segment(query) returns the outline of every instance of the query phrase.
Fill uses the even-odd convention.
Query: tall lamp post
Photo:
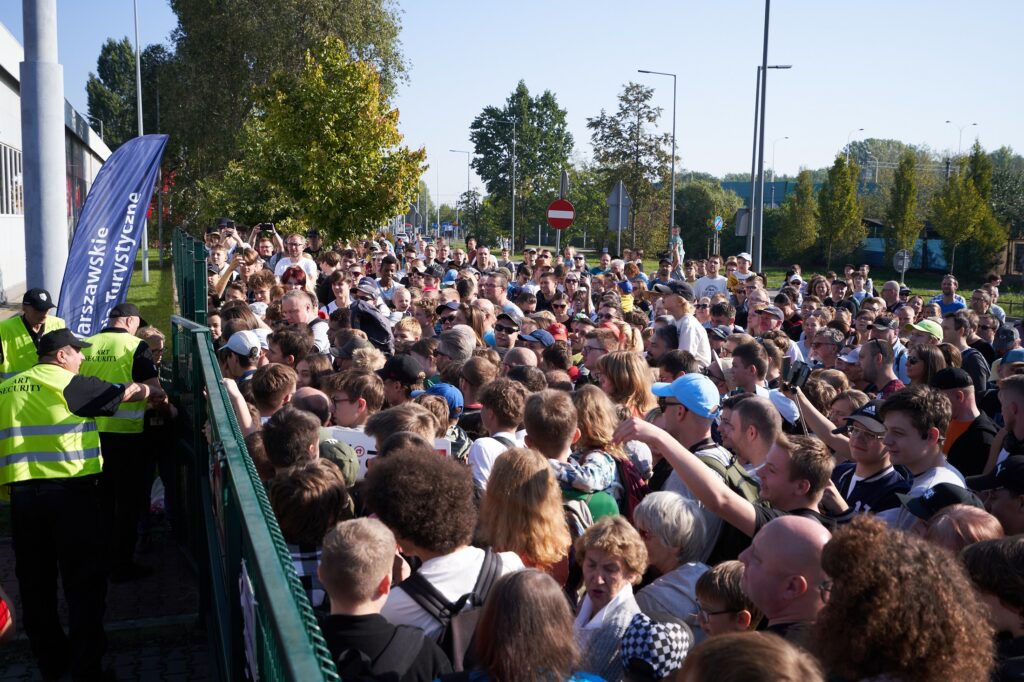
[[[848,164],[850,153],[849,152],[850,142],[852,135],[856,132],[863,132],[865,129],[862,127],[850,131],[848,134],[845,150],[845,159]]]
[[[759,134],[759,116],[761,77],[762,66],[758,65],[756,69],[756,76],[755,99],[751,170],[750,179],[751,185],[749,197],[748,222],[746,251],[751,254],[754,250],[754,202],[756,191],[756,169]],[[793,65],[769,65],[767,69],[777,69],[786,70],[791,69]]]
[[[676,129],[677,75],[673,73],[639,69],[639,73],[668,76],[672,77],[673,81],[672,147],[671,172],[670,221],[669,219],[668,241],[669,247],[671,250],[671,235],[672,229],[675,225],[676,181],[675,165],[676,157]]]
[[[135,67],[136,83],[138,136],[144,136],[143,119],[141,73],[141,60],[137,0],[133,0],[135,37]],[[142,274],[144,283],[149,283],[150,279],[149,273],[148,250],[148,224],[144,219],[142,234]],[[147,208],[149,203],[147,199]]]
[[[952,125],[958,128],[958,156],[962,155],[961,154],[962,146],[962,134],[964,129],[968,127],[976,127],[978,124],[974,122],[968,124],[960,125],[950,120],[946,120],[945,123]]]
[[[788,135],[774,140],[772,148],[773,152],[772,161],[772,178],[771,199],[770,204],[772,208],[775,208],[775,201],[776,179],[777,174],[776,169],[776,146],[779,141],[788,140]]]
[[[471,151],[463,150],[449,149],[450,153],[459,153],[466,154],[467,182],[466,188],[467,202],[470,189],[470,173]],[[461,226],[459,219],[459,209],[458,202],[456,202],[456,222]]]
[[[758,147],[757,179],[755,200],[752,205],[752,229],[756,231],[752,241],[754,249],[752,253],[754,260],[754,271],[762,271],[762,254],[764,211],[764,168],[766,99],[768,60],[769,27],[770,23],[770,0],[765,0],[765,16],[764,23],[762,61],[759,82],[760,88],[760,99]]]

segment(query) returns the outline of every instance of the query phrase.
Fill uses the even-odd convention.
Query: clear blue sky
[[[431,166],[425,178],[434,194],[438,175],[441,201],[450,201],[465,188],[465,155],[448,153],[448,149],[469,149],[468,124],[485,105],[502,103],[521,78],[533,92],[551,89],[567,112],[578,155],[590,156],[586,118],[616,106],[616,96],[625,82],[636,79],[657,87],[656,102],[664,107],[664,128],[671,129],[671,78],[636,74],[638,68],[678,73],[677,143],[682,166],[718,174],[750,168],[754,79],[761,58],[764,0],[636,0],[624,3],[599,0],[491,2],[404,0],[402,43],[410,66],[409,81],[398,94],[402,129],[410,146],[426,145]],[[777,166],[782,173],[829,164],[851,130],[864,127],[863,136],[894,138],[939,150],[956,149],[958,131],[944,120],[979,124],[964,131],[965,148],[978,136],[987,149],[1006,144],[1024,153],[1024,96],[1022,88],[1024,1],[996,0],[968,3],[945,0],[862,0],[856,3],[815,0],[776,0],[772,6],[769,63],[794,65],[791,71],[769,72],[766,162],[771,165],[773,140],[790,136],[776,145]],[[59,33],[67,99],[86,112],[85,82],[106,37],[133,36],[131,0],[59,1]],[[176,20],[164,0],[138,0],[143,43],[166,42]],[[22,35],[20,1],[0,2],[0,20],[20,39]]]

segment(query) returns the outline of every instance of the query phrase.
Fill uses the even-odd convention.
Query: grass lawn
[[[164,268],[160,270],[157,250],[149,249],[149,270],[150,280],[148,284],[143,283],[141,252],[137,258],[127,300],[137,305],[143,318],[151,325],[156,327],[166,334],[170,333],[170,317],[174,312],[174,279],[169,258],[164,258]]]

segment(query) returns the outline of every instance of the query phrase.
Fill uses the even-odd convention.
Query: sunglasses
[[[566,309],[568,306],[568,304],[560,304],[554,303],[551,307],[555,309]]]
[[[604,320],[609,320],[616,319],[616,315],[609,313],[598,314],[598,318]]]
[[[444,325],[447,324],[454,324],[456,319],[456,315],[451,315],[449,316],[443,316],[439,318],[440,324]]]
[[[706,309],[710,307],[710,304],[696,304],[695,308],[702,309]]]
[[[520,330],[518,328],[502,325],[496,325],[494,328],[496,332],[500,332],[506,334],[511,334],[516,333]]]

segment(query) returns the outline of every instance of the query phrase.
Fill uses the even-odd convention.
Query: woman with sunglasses
[[[554,296],[550,303],[551,311],[554,315],[556,322],[564,324],[567,324],[570,318],[571,309],[570,308],[570,298],[565,294],[560,292]]]
[[[695,310],[694,315],[696,318],[702,325],[707,326],[710,321],[710,309],[711,303],[710,298],[705,296],[700,298],[695,305]]]
[[[937,372],[947,367],[947,362],[940,348],[933,345],[918,345],[913,347],[908,351],[907,366],[907,373],[913,385],[929,385],[931,380]]]

